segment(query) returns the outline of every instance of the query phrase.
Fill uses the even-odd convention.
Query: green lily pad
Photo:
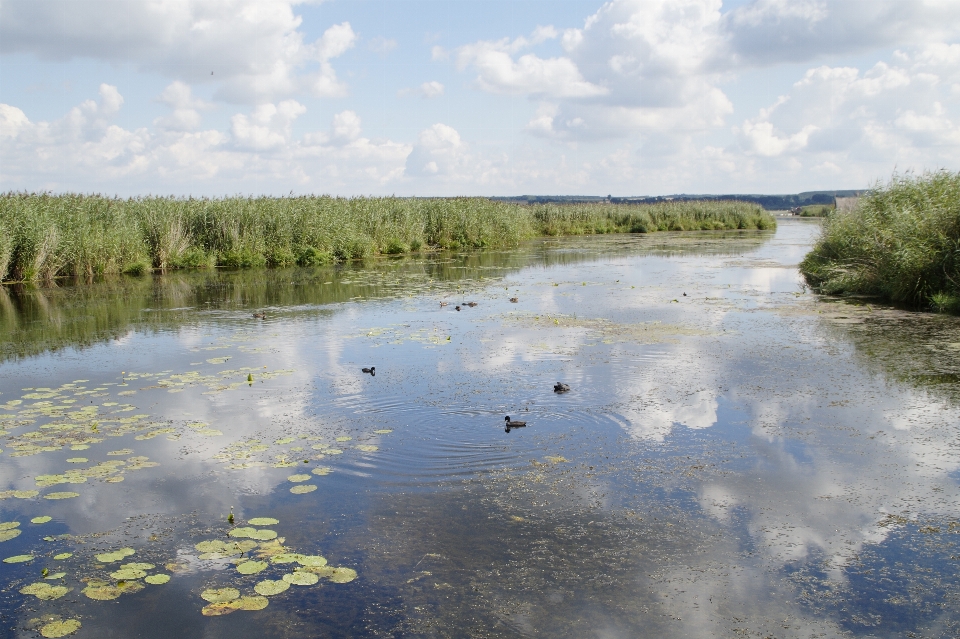
[[[67,552],[63,553],[60,553],[56,555],[54,555],[53,559],[58,560],[63,560],[69,558],[73,556],[73,553]]]
[[[209,588],[200,593],[200,597],[205,600],[212,603],[221,603],[231,601],[240,597],[240,591],[234,588],[226,587],[224,588]]]
[[[336,583],[349,583],[357,578],[357,572],[353,569],[342,567],[333,568],[333,573],[329,578],[330,581]]]
[[[123,593],[119,587],[107,584],[98,584],[96,585],[89,585],[81,591],[84,595],[91,599],[103,601],[116,599]]]
[[[359,450],[366,452],[375,452],[379,450],[379,447],[375,445],[370,445],[365,444],[361,445],[357,445],[356,448]]]
[[[53,500],[57,500],[74,498],[79,496],[79,493],[66,491],[64,492],[55,492],[44,495],[44,499]]]
[[[277,564],[299,562],[301,555],[294,553],[287,553],[285,552],[274,555],[270,557],[272,563]]]
[[[325,476],[333,472],[333,469],[330,467],[317,467],[312,470],[312,473],[319,476]]]
[[[393,430],[391,429],[380,429],[375,431],[373,431],[377,434],[388,434],[393,432]]]
[[[281,579],[282,580],[264,580],[257,583],[254,588],[255,592],[260,595],[269,596],[278,594],[285,591],[290,588],[290,583]]]
[[[48,639],[54,639],[64,637],[77,631],[81,626],[81,621],[74,619],[69,619],[65,620],[50,622],[39,628],[40,635]]]
[[[149,575],[143,579],[148,584],[156,585],[160,585],[168,583],[171,579],[170,575],[166,574],[156,574],[152,575]]]
[[[47,580],[57,580],[62,578],[66,576],[66,572],[58,572],[56,573],[52,573],[48,574],[45,578]]]
[[[293,573],[284,574],[282,578],[284,581],[294,585],[307,586],[316,584],[319,580],[319,576],[311,572],[303,571],[297,571]]]
[[[315,491],[317,489],[317,485],[307,484],[305,485],[298,485],[290,488],[290,492],[294,494],[304,494]]]
[[[31,523],[36,524],[41,524],[46,523],[52,520],[52,516],[39,516],[31,519]]]
[[[113,551],[96,555],[96,559],[100,562],[105,563],[109,563],[122,560],[122,559],[135,553],[134,549],[130,548],[123,548]]]
[[[39,491],[35,490],[18,490],[13,492],[13,497],[21,499],[30,499],[35,497],[39,495]]]
[[[267,568],[268,564],[263,561],[246,561],[237,565],[237,571],[241,574],[247,575],[251,574],[255,574]]]
[[[287,477],[287,480],[294,483],[307,481],[312,477],[308,474],[296,474]]]
[[[20,522],[10,521],[12,522],[4,522],[0,523],[0,531],[4,531],[14,529],[20,526]]]
[[[10,529],[6,530],[0,531],[0,542],[8,541],[20,535],[22,531],[18,529]]]
[[[21,563],[31,561],[35,558],[31,555],[17,555],[3,559],[3,563],[13,564],[16,563]]]
[[[321,556],[300,556],[297,561],[303,566],[312,567],[321,567],[327,565],[327,559]]]
[[[18,591],[22,594],[32,595],[42,600],[55,600],[67,594],[71,589],[64,586],[53,586],[48,583],[42,582],[37,582],[24,587]]]
[[[86,463],[89,461],[87,458],[81,457],[77,457],[75,458],[70,458],[66,460],[66,462],[71,463]]]
[[[239,527],[230,531],[229,536],[233,537],[248,538],[263,541],[274,539],[277,537],[277,533],[274,531],[266,529],[257,529],[250,527]]]
[[[122,568],[118,570],[110,573],[111,577],[118,580],[133,580],[142,578],[146,576],[146,571],[128,568]]]
[[[135,562],[131,562],[120,566],[121,569],[146,570],[151,570],[155,568],[155,565],[150,563]]]
[[[352,437],[348,436],[339,436],[341,437],[336,437],[336,441],[339,442],[344,442],[352,440]]]
[[[253,526],[265,526],[276,525],[280,523],[278,519],[267,517],[259,517],[248,520],[248,523]]]

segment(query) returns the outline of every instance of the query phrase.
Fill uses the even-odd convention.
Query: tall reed
[[[940,171],[916,176],[893,176],[887,185],[879,184],[869,195],[860,198],[857,209],[849,212],[836,212],[826,220],[817,243],[800,265],[800,270],[814,289],[827,294],[853,293],[875,295],[887,300],[916,307],[930,307],[943,311],[960,312],[960,174]]]
[[[647,205],[612,205],[608,204],[520,206],[481,198],[339,198],[323,196],[196,199],[167,197],[110,198],[97,195],[9,193],[0,195],[0,280],[48,280],[65,275],[88,279],[98,274],[217,266],[237,268],[293,265],[310,266],[380,255],[401,254],[424,249],[452,249],[515,246],[522,240],[538,236],[669,230],[760,229],[775,227],[774,219],[757,205],[735,202],[682,202]]]

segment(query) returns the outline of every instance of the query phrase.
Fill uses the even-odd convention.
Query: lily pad
[[[319,576],[311,572],[303,571],[294,571],[296,572],[284,574],[282,578],[284,581],[294,585],[307,586],[316,584],[319,580]]]
[[[39,495],[39,491],[35,490],[18,490],[13,492],[13,497],[21,499],[30,499],[35,497]]]
[[[267,529],[258,529],[250,527],[239,527],[230,531],[229,536],[233,537],[248,538],[263,541],[274,539],[278,536],[275,531]]]
[[[6,530],[0,531],[0,542],[8,541],[20,535],[22,531],[18,529],[10,529]]]
[[[114,551],[98,554],[95,556],[98,561],[104,563],[109,563],[122,560],[122,559],[135,553],[135,550],[131,548],[122,548]]]
[[[248,520],[248,523],[253,526],[265,526],[276,525],[280,523],[278,519],[267,517],[259,517]]]
[[[53,639],[63,637],[76,632],[81,626],[81,621],[74,619],[69,619],[65,620],[50,622],[39,628],[40,635],[48,639]]]
[[[301,556],[297,553],[292,553],[284,552],[278,554],[272,555],[270,558],[272,563],[277,564],[299,562]]]
[[[319,476],[324,476],[329,474],[333,472],[333,469],[330,467],[317,467],[312,470],[312,473]]]
[[[363,444],[365,445],[358,445],[355,447],[359,450],[366,452],[375,452],[379,450],[379,446],[373,445]]]
[[[31,523],[36,524],[41,524],[46,523],[52,520],[52,516],[39,516],[31,519]]]
[[[62,578],[66,576],[66,572],[58,572],[56,573],[52,573],[48,574],[45,578],[47,580],[57,580]]]
[[[127,568],[122,568],[118,570],[110,573],[111,577],[118,580],[133,580],[142,578],[146,576],[146,572],[142,570]]]
[[[373,431],[377,434],[388,434],[393,432],[393,430],[391,429],[380,429],[375,431]]]
[[[150,563],[136,562],[132,562],[125,564],[121,565],[120,569],[146,570],[151,570],[155,568],[155,565]]]
[[[327,559],[321,556],[302,556],[297,560],[302,566],[313,567],[321,567],[327,565]]]
[[[219,603],[228,602],[239,598],[241,592],[234,588],[226,587],[224,588],[209,588],[200,593],[200,597],[205,600],[212,603]]]
[[[307,481],[312,477],[308,474],[296,474],[287,477],[287,480],[294,483]]]
[[[81,591],[86,597],[96,600],[109,600],[116,599],[122,594],[122,590],[119,587],[107,584],[103,585],[100,584],[96,585],[89,585]]]
[[[307,484],[305,485],[298,485],[290,488],[290,492],[294,494],[304,494],[315,491],[317,489],[317,485]]]
[[[148,584],[156,585],[160,585],[165,584],[170,581],[170,575],[164,574],[156,574],[152,575],[149,575],[143,579]]]
[[[279,594],[289,589],[290,583],[282,579],[280,580],[264,580],[259,582],[255,585],[254,589],[259,595],[268,596]]]
[[[64,586],[52,586],[51,584],[43,582],[37,582],[24,587],[18,591],[22,594],[32,595],[42,600],[55,600],[67,594],[71,589]]]
[[[333,573],[329,578],[330,581],[336,583],[349,583],[357,578],[357,572],[353,569],[342,567],[333,568]]]
[[[44,495],[44,499],[53,500],[58,500],[74,498],[79,496],[79,493],[66,491],[64,492],[55,492]]]
[[[3,563],[13,564],[16,563],[21,563],[31,561],[35,558],[31,555],[17,555],[3,559]]]
[[[352,440],[352,437],[348,436],[341,436],[336,438],[337,443],[338,442],[344,442]]]
[[[63,553],[60,553],[56,555],[54,555],[53,559],[58,560],[63,560],[69,558],[73,556],[73,553],[67,552]]]
[[[86,463],[89,461],[88,458],[81,457],[77,457],[75,458],[70,458],[66,460],[66,462],[71,463]]]
[[[237,565],[237,571],[241,574],[248,575],[257,573],[267,568],[268,564],[263,561],[246,561]]]
[[[4,522],[0,523],[0,531],[5,531],[17,528],[20,526],[20,522],[10,521],[12,522]]]

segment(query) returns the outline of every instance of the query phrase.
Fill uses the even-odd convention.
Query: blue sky
[[[648,195],[676,193],[787,192],[868,186],[896,171],[960,170],[960,3],[941,0],[769,0],[461,1],[129,0],[1,0],[0,5],[0,189],[195,195],[307,193],[429,195],[591,194]]]

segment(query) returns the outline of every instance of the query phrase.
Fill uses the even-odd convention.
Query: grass
[[[202,199],[166,197],[110,198],[97,195],[9,193],[0,195],[0,281],[50,281],[59,277],[89,278],[108,273],[124,273],[135,276],[158,270],[223,267],[232,268],[315,266],[382,255],[397,255],[420,251],[514,246],[523,240],[546,235],[577,235],[602,233],[775,228],[775,219],[756,205],[738,202],[685,202],[638,205],[589,204],[520,206],[477,198],[424,199],[384,198],[283,197]]]
[[[941,171],[917,176],[894,176],[887,185],[879,185],[868,195],[861,198],[855,211],[834,214],[826,220],[821,234],[813,249],[801,263],[800,269],[809,284],[817,291],[828,294],[848,293],[874,295],[889,301],[917,308],[929,308],[943,312],[960,313],[960,174]]]
[[[828,217],[834,212],[835,208],[833,205],[809,205],[802,207],[798,215],[801,217]]]

